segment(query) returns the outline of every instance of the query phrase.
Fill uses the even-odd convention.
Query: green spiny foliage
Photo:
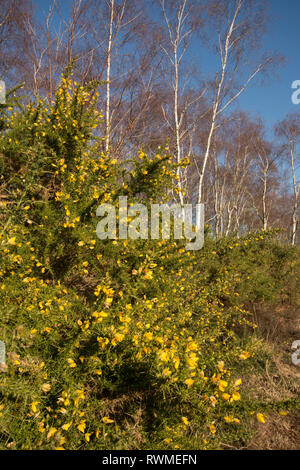
[[[222,442],[246,438],[243,422],[249,420],[249,410],[241,392],[240,365],[251,362],[260,348],[253,335],[254,325],[242,305],[247,298],[273,298],[283,289],[276,282],[284,269],[295,269],[289,250],[280,249],[261,234],[239,240],[227,239],[217,243],[208,237],[205,248],[200,253],[186,252],[183,240],[98,240],[96,236],[96,210],[100,203],[116,204],[120,195],[127,196],[129,202],[161,202],[171,189],[176,171],[170,156],[162,148],[151,158],[143,150],[121,165],[112,155],[102,153],[101,137],[97,134],[102,115],[97,111],[96,84],[84,87],[74,82],[70,74],[65,74],[52,105],[40,100],[2,114],[1,150],[0,283],[1,314],[0,321],[0,339],[5,341],[8,353],[8,370],[0,374],[0,440],[2,448],[42,449],[219,448]],[[268,279],[263,283],[265,268],[263,259],[268,263]],[[260,265],[255,261],[259,252],[260,256]],[[247,338],[239,333],[247,330]]]

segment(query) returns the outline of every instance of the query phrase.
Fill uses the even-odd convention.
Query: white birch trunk
[[[110,116],[110,84],[111,62],[112,41],[113,35],[114,9],[114,0],[110,0],[110,20],[109,33],[107,53],[107,57],[106,88],[106,128],[105,145],[105,149],[107,153],[110,145],[110,131],[111,127]]]

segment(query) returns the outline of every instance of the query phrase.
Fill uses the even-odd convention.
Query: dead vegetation
[[[272,308],[259,305],[252,310],[259,328],[259,332],[263,335],[268,353],[271,359],[266,361],[265,368],[260,375],[254,374],[244,378],[244,385],[251,397],[257,400],[262,400],[279,404],[292,399],[300,399],[300,367],[293,364],[291,357],[292,351],[291,346],[294,340],[300,339],[300,308],[289,305],[282,305]],[[257,424],[255,437],[248,444],[247,449],[252,450],[300,450],[300,412],[297,408],[286,412],[283,408],[281,412],[276,411],[268,413],[268,418],[263,426]]]

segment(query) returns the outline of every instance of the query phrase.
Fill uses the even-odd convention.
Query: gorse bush
[[[99,240],[96,236],[96,208],[103,203],[117,204],[119,195],[127,196],[129,201],[149,203],[162,201],[170,194],[176,170],[165,148],[150,158],[143,150],[123,163],[101,152],[102,138],[97,134],[102,115],[97,110],[96,84],[84,88],[65,74],[52,105],[40,101],[2,110],[1,159],[0,297],[1,301],[0,336],[7,348],[7,369],[0,373],[0,440],[2,448],[27,449],[157,449],[217,448],[235,435],[243,434],[241,425],[245,415],[241,390],[241,365],[250,361],[257,348],[257,341],[251,339],[253,325],[238,296],[245,297],[248,264],[241,262],[242,251],[229,261],[223,261],[232,247],[218,245],[208,238],[205,248],[200,253],[185,251],[184,240]],[[243,251],[248,241],[236,241]],[[253,296],[257,295],[257,287],[252,286]],[[239,332],[247,330],[247,338]]]
[[[299,250],[295,247],[283,247],[278,242],[279,230],[271,230],[267,232],[259,232],[246,235],[242,238],[230,237],[225,237],[215,242],[207,238],[204,249],[199,252],[198,259],[201,276],[201,285],[219,284],[223,287],[226,282],[228,286],[228,292],[223,298],[227,304],[240,304],[262,302],[267,302],[271,304],[282,302],[288,298],[292,303],[299,302],[297,295],[300,290],[300,279]],[[219,295],[215,289],[215,295]]]

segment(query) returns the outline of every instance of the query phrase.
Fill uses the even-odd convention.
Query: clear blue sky
[[[245,111],[250,112],[253,118],[259,115],[265,122],[269,134],[271,134],[273,126],[277,121],[283,119],[288,112],[300,110],[300,105],[293,105],[291,101],[292,90],[291,85],[293,81],[300,79],[300,0],[269,0],[271,19],[264,43],[265,49],[276,51],[286,57],[286,64],[281,67],[277,70],[277,76],[271,77],[264,86],[259,85],[258,81],[254,81],[241,97],[239,101],[239,107]],[[38,16],[48,11],[50,0],[34,0],[37,10]],[[63,15],[67,13],[71,0],[59,0]],[[202,68],[204,75],[206,67],[210,69],[212,64],[204,63],[208,56],[206,53],[202,54],[199,49],[199,56],[202,57]]]

